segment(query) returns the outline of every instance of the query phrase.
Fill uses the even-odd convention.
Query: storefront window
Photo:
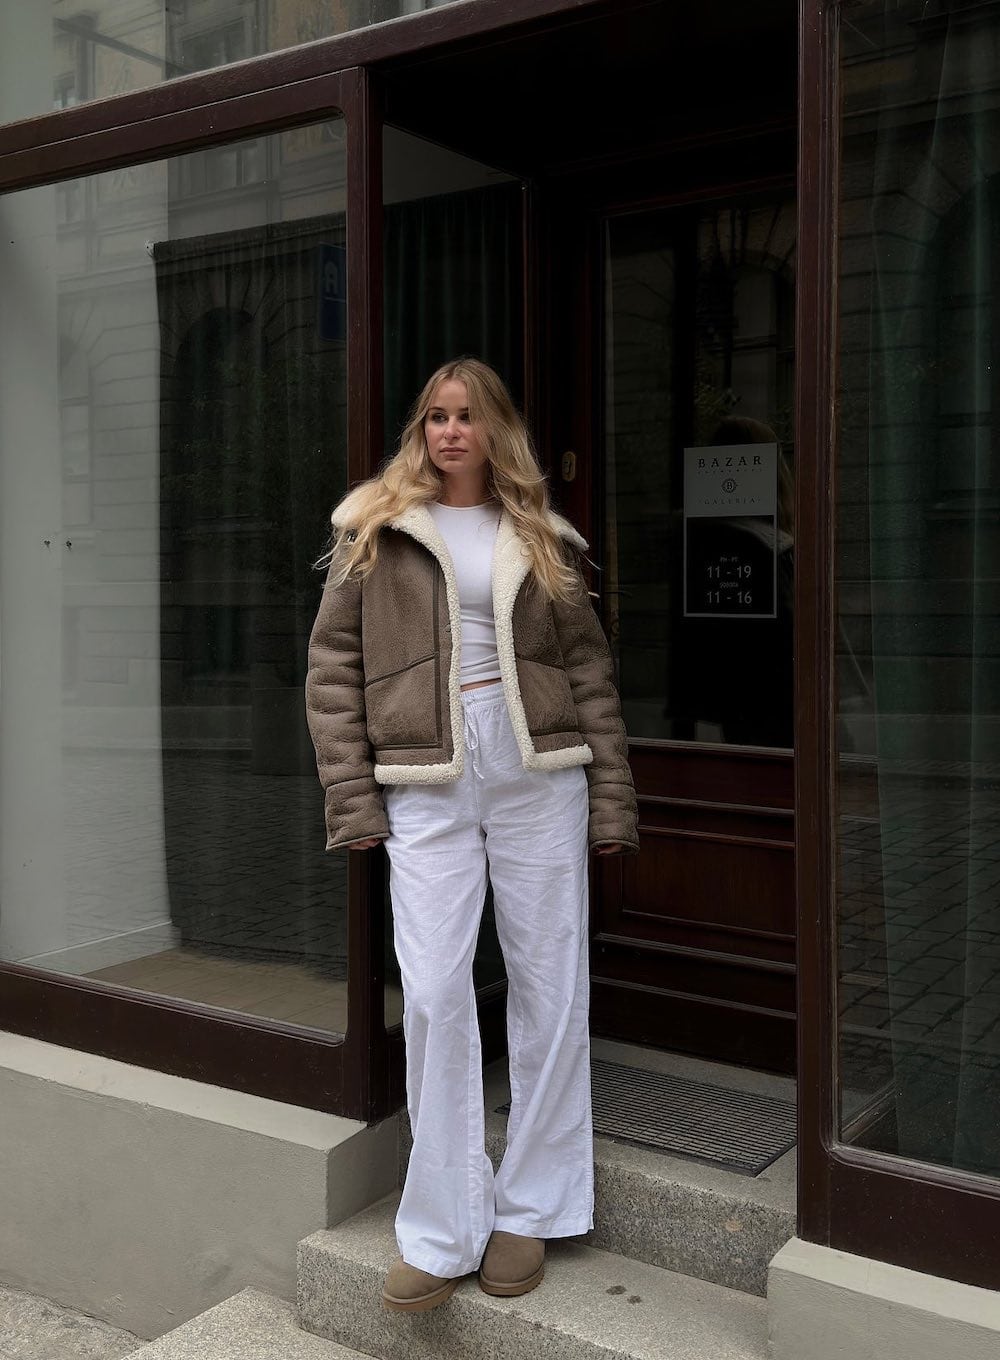
[[[51,72],[49,89],[38,91],[36,106],[25,112],[38,113],[144,88],[181,76],[317,40],[447,4],[453,0],[47,0],[18,0],[22,7],[48,14],[51,37]],[[18,48],[8,48],[6,60],[20,60]],[[5,59],[0,55],[0,74]]]
[[[338,1034],[347,1023],[346,861],[325,853],[322,796],[302,711],[306,644],[323,581],[312,565],[326,547],[329,509],[346,488],[346,276],[344,123],[336,120],[8,196],[1,200],[0,437],[0,634],[3,660],[0,733],[0,959]]]
[[[1000,5],[882,0],[852,6],[843,17],[844,118],[839,299],[840,361],[837,575],[839,1016],[842,1138],[858,1145],[920,1161],[996,1176],[1000,1163],[1000,605]]]

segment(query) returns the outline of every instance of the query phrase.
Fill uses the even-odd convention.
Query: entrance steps
[[[248,1288],[168,1333],[130,1353],[128,1360],[359,1360],[358,1353],[313,1335],[299,1327],[294,1305],[257,1290]]]
[[[796,1232],[795,1186],[796,1154],[793,1148],[756,1177],[598,1136],[595,1140],[595,1227],[582,1241],[585,1245],[761,1297],[766,1295],[768,1262]],[[677,1055],[597,1040],[593,1042],[594,1058],[794,1100],[794,1080]],[[496,1167],[505,1147],[506,1116],[498,1111],[509,1099],[505,1059],[486,1069],[486,1146]],[[410,1145],[408,1120],[400,1114],[400,1186],[403,1181]]]
[[[507,1300],[486,1296],[471,1276],[442,1307],[420,1315],[389,1313],[380,1304],[384,1274],[397,1253],[392,1224],[399,1195],[390,1195],[337,1227],[312,1234],[298,1245],[297,1308],[249,1289],[136,1352],[136,1360],[351,1360],[363,1355],[385,1360],[529,1360],[661,1360],[766,1360],[768,1353],[766,1286],[768,1262],[795,1232],[794,1149],[755,1177],[599,1137],[595,1142],[596,1184],[595,1229],[584,1238],[548,1244],[544,1285],[527,1295]],[[787,1079],[596,1041],[595,1057],[779,1095],[790,1095],[794,1085]],[[495,1159],[502,1153],[505,1117],[496,1111],[508,1098],[503,1063],[487,1071],[487,1143]],[[409,1139],[405,1116],[400,1117],[400,1172],[405,1168]]]
[[[396,1252],[392,1229],[397,1199],[393,1195],[337,1228],[310,1236],[299,1247],[298,1304],[300,1321],[307,1330],[381,1360],[497,1360],[537,1360],[664,1360],[765,1360],[768,1353],[766,1307],[762,1299],[587,1246],[561,1241],[546,1249],[546,1278],[539,1289],[515,1299],[492,1298],[481,1291],[474,1277],[467,1278],[446,1304],[425,1314],[407,1316],[386,1311],[381,1304],[382,1279]]]

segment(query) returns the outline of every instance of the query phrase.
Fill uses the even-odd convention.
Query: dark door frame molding
[[[839,151],[841,128],[838,31],[842,5],[835,0],[800,0],[799,290],[797,320],[798,388],[796,406],[797,485],[796,654],[796,804],[798,825],[805,830],[798,843],[798,1234],[806,1240],[983,1288],[1000,1289],[1000,1258],[994,1249],[1000,1230],[1000,1181],[850,1146],[841,1141],[838,1126],[836,975],[837,964],[835,743],[833,669],[835,609],[834,543],[837,429],[837,310]]]

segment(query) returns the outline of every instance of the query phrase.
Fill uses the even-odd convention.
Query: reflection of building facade
[[[125,5],[116,0],[98,0],[97,4],[76,0],[52,0],[54,107],[65,108],[95,98],[106,98],[154,85],[160,81],[222,66],[265,53],[286,49],[434,7],[450,0],[227,0],[222,5],[212,0],[133,0]]]
[[[844,1348],[908,1360],[996,1350],[1000,940],[997,900],[997,420],[998,4],[715,5],[684,13],[664,0],[510,0],[505,6],[407,0],[18,0],[0,15],[0,646],[0,1107],[17,1112],[0,1164],[13,1195],[0,1220],[0,1280],[42,1289],[152,1335],[252,1283],[292,1295],[295,1243],[392,1189],[402,1080],[399,1004],[381,857],[327,857],[300,687],[332,502],[379,464],[427,370],[462,351],[497,365],[526,407],[557,502],[591,540],[592,584],[615,657],[642,806],[643,853],[616,872],[594,872],[591,979],[596,1101],[610,1100],[594,1245],[644,1265],[659,1303],[685,1291],[674,1271],[724,1286],[745,1354],[765,1356],[760,1297],[767,1293],[775,1360],[822,1360]],[[766,514],[725,512],[684,558],[685,450],[775,448]],[[333,1297],[343,1242],[335,1233],[306,1247],[304,1322],[320,1334],[386,1350]],[[492,1109],[503,1105],[504,971],[488,912],[476,969]],[[694,609],[686,568],[717,584],[730,564],[771,589],[741,610]],[[92,1269],[84,1228],[46,1229],[83,1175],[98,1237],[113,1244]],[[753,1176],[734,1172],[766,1109],[789,1134]],[[165,1238],[145,1252],[123,1206],[146,1183]],[[684,1120],[686,1079],[723,1093],[737,1114]],[[114,1194],[60,1131],[116,1148]],[[657,1153],[631,1149],[643,1100],[670,1129]],[[697,1324],[714,1356],[722,1298],[706,1295]],[[581,132],[565,112],[593,107],[597,72],[615,91]],[[146,1151],[127,1134],[141,1105]]]

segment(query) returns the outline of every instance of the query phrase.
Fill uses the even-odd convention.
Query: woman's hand
[[[372,837],[365,839],[350,843],[346,847],[349,851],[354,850],[367,850],[372,848],[380,843],[382,839],[381,837]]]
[[[595,853],[600,856],[623,854],[626,850],[626,846],[621,843],[609,843],[595,847]]]

